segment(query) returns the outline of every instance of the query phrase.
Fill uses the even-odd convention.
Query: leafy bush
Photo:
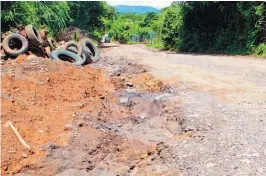
[[[162,31],[162,38],[164,45],[165,49],[179,50],[179,46],[178,45],[180,44],[182,39],[180,38],[183,25],[183,9],[177,4],[179,3],[172,3],[171,7],[166,9],[165,12],[165,14]]]
[[[2,10],[1,14],[2,26],[6,26],[8,28],[2,28],[2,31],[8,30],[9,27],[15,27],[13,26],[32,24],[38,28],[42,28],[45,27],[53,34],[60,31],[61,30],[66,27],[68,22],[70,19],[69,13],[70,9],[67,2],[58,2],[54,1],[50,2],[45,2],[40,1],[36,2],[13,2],[9,8],[4,10]]]
[[[162,33],[162,38],[166,49],[173,49],[177,51],[209,53],[245,54],[252,52],[252,48],[260,45],[260,43],[266,42],[266,2],[183,2],[181,3],[173,3],[170,7],[166,9]]]
[[[99,1],[87,1],[83,2],[75,1],[76,2],[68,1],[33,1],[29,2],[16,1],[12,2],[0,2],[3,7],[1,13],[1,21],[2,19],[1,30],[6,32],[10,27],[14,27],[19,25],[23,25],[32,24],[38,28],[46,27],[53,35],[58,35],[59,32],[65,28],[71,25],[79,28],[82,30],[87,30],[93,33],[96,31],[103,32],[105,28],[104,23],[104,19],[111,19],[116,17],[116,13],[114,8],[110,7],[107,3]]]
[[[266,44],[265,43],[261,43],[261,44],[254,48],[253,52],[255,53],[253,54],[259,55],[265,58],[266,58]]]

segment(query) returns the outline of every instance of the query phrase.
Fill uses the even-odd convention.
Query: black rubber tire
[[[50,38],[47,39],[47,41],[51,49],[54,50],[59,46],[58,42],[54,39],[50,37]]]
[[[83,52],[82,55],[83,64],[81,65],[86,65],[86,56]]]
[[[60,59],[59,56],[62,55],[69,57],[75,60],[74,64],[73,62],[72,64],[76,66],[79,66],[84,64],[84,59],[83,59],[78,55],[70,51],[64,50],[55,50],[51,52],[50,57],[50,58],[55,59]]]
[[[1,60],[7,60],[8,58],[8,57],[5,53],[1,53]]]
[[[64,44],[63,48],[67,50],[68,50],[68,48],[73,46],[73,47],[77,48],[77,53],[80,57],[82,54],[82,46],[78,43],[73,41],[69,41],[71,42],[66,42],[68,43]]]
[[[92,57],[93,56],[89,53],[85,51],[85,52],[82,53],[84,54],[86,59],[85,64],[89,64],[93,62]]]
[[[73,52],[77,54],[78,52],[77,48],[73,46],[71,46],[67,48],[67,50]]]
[[[14,34],[11,34],[5,37],[2,43],[3,50],[4,50],[6,54],[12,56],[16,56],[18,55],[26,52],[28,48],[28,43],[27,39],[23,36],[19,34],[15,33],[12,33]],[[9,47],[9,42],[14,39],[17,39],[21,41],[22,45],[22,47],[18,50],[14,50]]]
[[[90,58],[94,61],[96,61],[100,58],[99,51],[95,44],[89,39],[83,39],[79,41],[81,42],[80,43],[82,47],[83,53],[87,54],[85,53],[91,54],[92,57]]]
[[[43,43],[43,41],[41,37],[40,33],[34,26],[30,24],[31,25],[27,25],[25,28],[26,33],[29,40],[34,46],[38,47],[42,45]]]
[[[82,65],[84,65],[88,64],[92,62],[91,57],[89,54],[82,53],[82,59],[84,60],[84,64]],[[66,50],[73,52],[77,54],[78,51],[77,48],[76,48],[72,46],[70,47]]]

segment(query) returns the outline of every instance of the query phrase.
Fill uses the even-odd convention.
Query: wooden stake
[[[23,146],[27,148],[29,150],[31,150],[31,147],[26,143],[17,130],[13,125],[11,121],[7,121],[6,125],[7,123],[7,126],[10,126],[19,140]]]

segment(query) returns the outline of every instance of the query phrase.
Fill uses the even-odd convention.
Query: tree
[[[172,4],[169,8],[165,9],[165,15],[162,30],[162,38],[164,45],[165,48],[168,49],[178,50],[178,44],[180,44],[181,38],[180,39],[181,31],[181,30],[183,26],[183,10],[181,6],[175,3],[172,3]]]
[[[82,2],[76,1],[68,1],[71,10],[70,15],[72,19],[72,23],[71,24],[77,27],[82,29],[93,30],[103,28],[104,24],[103,18],[109,19],[113,19],[115,18],[117,14],[115,10],[104,2],[98,1],[86,1]]]
[[[158,20],[158,15],[154,12],[149,12],[148,14],[147,12],[146,18],[145,16],[144,21],[139,25],[142,27],[150,27],[153,21]]]
[[[191,2],[175,3],[166,9],[162,33],[164,44],[167,49],[173,49],[179,51],[191,52],[212,53],[243,54],[250,53],[265,40],[266,31],[265,26],[266,21],[265,14],[266,2],[197,2]]]

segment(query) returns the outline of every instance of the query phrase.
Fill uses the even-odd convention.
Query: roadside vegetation
[[[251,54],[253,53],[266,56],[265,44],[266,40],[266,2],[188,2],[184,3],[174,3],[166,10],[165,19],[163,26],[163,31],[162,40],[163,38],[165,48],[185,52],[214,53],[237,54]]]
[[[88,31],[97,39],[98,39],[107,32],[112,39],[121,43],[125,43],[129,44],[142,42],[151,47],[182,52],[205,53],[232,54],[254,54],[266,57],[266,2],[173,2],[169,7],[162,9],[160,13],[135,14],[127,13],[119,15],[114,8],[110,6],[105,2],[94,1],[88,2],[73,2],[69,1],[61,2],[45,2],[39,1],[37,2],[3,2],[1,15],[2,23],[2,31],[5,31],[12,27],[19,25],[25,25],[30,23],[39,28],[45,27],[50,31],[50,35],[56,36],[65,28],[72,26]]]
[[[86,30],[91,33],[97,38],[100,38],[102,33],[105,29],[104,21],[109,20],[113,20],[117,14],[115,10],[105,2],[99,1],[86,1],[82,2],[76,1],[37,1],[27,2],[17,1],[15,2],[1,2],[2,7],[1,16],[2,23],[1,27],[1,31],[4,32],[8,30],[13,27],[21,25],[33,24],[36,28],[46,28],[50,33],[50,35],[57,36],[64,29],[70,26],[74,26],[82,30]]]
[[[137,14],[127,13],[119,15],[117,19],[113,21],[107,21],[106,23],[108,28],[107,31],[112,38],[117,41],[121,43],[129,43],[144,42],[148,44],[149,45],[156,47],[163,48],[162,40],[161,39],[161,35],[163,24],[163,20],[164,16],[163,13],[159,13],[159,14],[152,12],[145,14]]]
[[[119,15],[117,19],[108,26],[111,37],[119,42],[124,43],[145,42],[148,46],[181,52],[205,53],[236,54],[254,54],[266,57],[266,2],[181,2],[183,3],[173,2],[171,6],[163,9],[161,13],[149,13],[144,15],[134,14],[125,14]],[[137,40],[134,36],[138,36]]]

